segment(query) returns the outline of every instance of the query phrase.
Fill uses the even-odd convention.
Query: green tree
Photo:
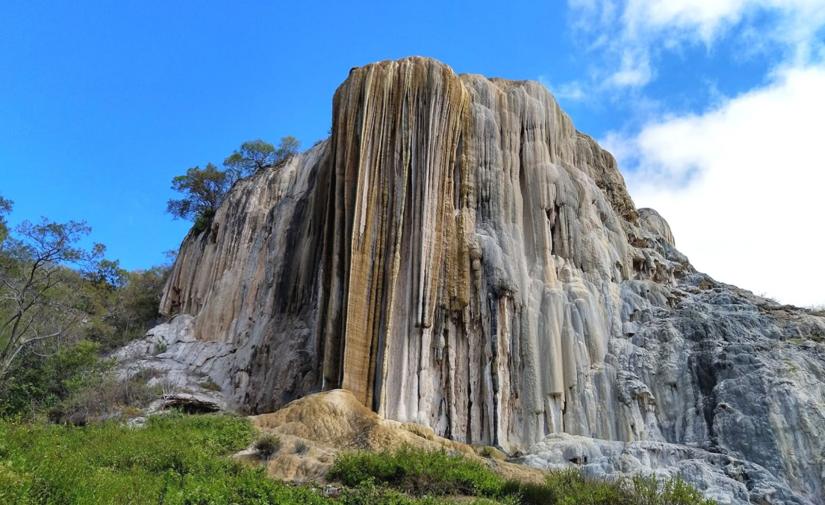
[[[182,198],[168,200],[167,211],[175,217],[194,221],[193,229],[198,233],[206,229],[234,183],[240,179],[254,174],[263,169],[282,164],[299,151],[299,141],[293,137],[287,136],[282,138],[277,148],[271,144],[260,139],[244,142],[240,147],[224,160],[224,171],[209,162],[202,170],[198,165],[189,169],[185,174],[174,177],[172,181],[172,189],[183,194]]]
[[[43,354],[33,349],[24,350],[18,362],[0,390],[0,417],[27,415],[33,416],[38,412],[52,407],[83,387],[92,379],[98,377],[110,367],[112,363],[99,359],[99,344],[85,340],[81,340],[72,345],[62,346],[49,355]]]
[[[91,266],[93,267],[84,273],[86,279],[102,288],[110,291],[114,291],[123,287],[127,283],[129,272],[120,267],[119,260],[114,260],[102,259]]]
[[[91,231],[84,222],[55,223],[44,219],[38,225],[27,221],[16,227],[14,236],[7,237],[0,252],[0,386],[6,378],[19,356],[30,348],[50,346],[68,338],[70,330],[81,321],[83,313],[76,297],[71,295],[78,290],[74,284],[79,276],[68,267],[83,268],[99,259],[103,250],[103,246],[95,245],[90,251],[80,247],[77,243]]]
[[[157,266],[149,269],[134,271],[125,273],[125,280],[123,284],[106,297],[105,310],[99,311],[102,331],[96,335],[88,335],[87,338],[100,342],[104,349],[112,349],[125,344],[129,341],[143,336],[145,332],[161,322],[164,318],[159,312],[159,307],[164,286],[171,269],[167,266]],[[104,296],[108,295],[104,290]]]
[[[295,137],[287,136],[282,138],[277,148],[271,144],[260,139],[244,142],[241,147],[224,160],[224,165],[231,177],[235,180],[252,175],[265,168],[279,165],[298,152],[299,142]]]
[[[276,148],[271,144],[262,140],[258,139],[245,142],[241,145],[240,149],[235,151],[224,160],[224,165],[228,171],[235,180],[251,175],[273,164],[276,158]]]
[[[174,177],[172,181],[172,189],[185,195],[180,199],[170,199],[167,204],[167,211],[177,218],[194,220],[195,224],[194,229],[199,232],[206,229],[223,201],[232,182],[234,182],[226,172],[209,163],[205,168],[194,167],[187,170],[186,174]]]
[[[278,165],[286,161],[298,152],[300,145],[299,141],[294,136],[286,136],[281,138],[279,145],[275,152],[275,160],[274,165]]]
[[[6,221],[5,216],[12,210],[13,202],[4,198],[0,195],[0,244],[1,246],[8,234],[8,230]]]

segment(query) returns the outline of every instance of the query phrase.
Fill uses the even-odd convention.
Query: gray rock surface
[[[159,325],[149,331],[143,339],[132,342],[120,349],[112,356],[118,363],[117,370],[121,380],[137,376],[148,377],[147,386],[161,388],[162,396],[148,407],[147,413],[154,413],[173,406],[208,411],[228,409],[224,394],[231,395],[231,390],[226,388],[234,362],[233,357],[235,347],[230,344],[197,340],[193,335],[194,317],[185,314],[176,316],[170,322]]]
[[[653,476],[660,480],[680,477],[719,504],[754,503],[783,503],[808,504],[812,502],[793,493],[784,482],[759,465],[723,454],[689,446],[656,441],[639,441],[625,442],[601,440],[561,433],[551,435],[531,448],[531,453],[516,461],[527,465],[547,470],[578,468],[586,475],[598,478],[616,479],[636,475]]]
[[[184,240],[161,306],[166,314],[185,314],[154,334],[170,341],[159,356],[129,358],[169,370],[181,387],[190,387],[199,373],[218,383],[229,406],[252,412],[270,411],[313,391],[343,387],[387,418],[431,426],[439,436],[533,454],[526,461],[538,465],[561,464],[554,443],[586,446],[598,472],[677,471],[706,491],[731,503],[825,503],[825,320],[804,310],[777,304],[698,273],[677,249],[668,224],[653,209],[635,209],[613,157],[578,130],[541,84],[457,74],[434,60],[412,58],[354,68],[334,96],[332,137],[286,163],[237,184],[207,230]],[[625,463],[625,453],[640,463]]]

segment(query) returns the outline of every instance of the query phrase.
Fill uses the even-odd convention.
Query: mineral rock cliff
[[[186,331],[159,330],[177,361],[221,384],[228,404],[252,412],[267,412],[314,391],[341,387],[386,418],[429,425],[437,434],[462,442],[498,445],[506,451],[528,453],[527,462],[538,466],[577,463],[603,473],[626,472],[638,466],[684,473],[711,496],[730,502],[822,503],[825,459],[825,320],[803,310],[778,305],[698,273],[676,249],[668,224],[653,210],[635,208],[612,156],[575,128],[549,92],[538,83],[457,74],[442,64],[422,57],[355,67],[334,96],[332,137],[283,165],[237,183],[208,230],[185,238],[161,305],[166,315],[183,314],[172,325]],[[681,464],[687,460],[699,462],[693,470]]]

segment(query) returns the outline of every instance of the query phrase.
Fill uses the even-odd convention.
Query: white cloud
[[[652,80],[653,74],[648,55],[643,51],[633,50],[632,47],[628,47],[623,50],[620,60],[619,67],[614,70],[608,77],[606,81],[609,85],[616,87],[636,87],[645,85]]]
[[[825,24],[825,1],[821,0],[568,0],[577,32],[590,42],[591,50],[598,53],[601,67],[594,82],[614,88],[637,88],[647,84],[656,77],[655,62],[662,52],[701,43],[709,48],[723,35],[732,33],[741,38],[748,52],[763,52],[778,51],[784,60],[800,66],[821,57],[824,43],[818,35]]]
[[[722,280],[799,305],[825,305],[825,156],[820,153],[825,129],[825,0],[568,0],[577,35],[587,41],[592,63],[589,82],[578,81],[585,95],[594,96],[600,91],[614,97],[632,97],[637,117],[655,118],[638,128],[628,118],[619,133],[608,134],[603,143],[619,158],[637,205],[656,208],[671,223],[679,248],[689,256],[696,267]],[[713,90],[715,83],[709,83],[713,104],[703,113],[662,116],[661,110],[641,114],[638,110],[645,100],[644,87],[658,77],[657,62],[688,47],[705,46],[710,52],[723,38],[739,49],[730,58],[763,58],[773,70],[758,88],[730,99]]]
[[[552,88],[556,97],[563,100],[576,101],[583,101],[586,97],[585,92],[580,82],[575,81],[560,85],[560,86]]]
[[[556,99],[569,102],[581,102],[586,100],[587,98],[584,87],[580,81],[572,81],[558,85],[553,84],[544,76],[540,76],[539,81],[547,87],[552,92]]]
[[[637,205],[655,208],[670,222],[680,250],[687,254],[696,267],[720,280],[797,305],[825,305],[825,155],[823,151],[825,122],[825,65],[806,65],[786,68],[775,73],[769,85],[727,100],[705,113],[666,118],[647,124],[635,135],[611,134],[604,141],[605,146],[615,152],[628,176],[628,182]]]

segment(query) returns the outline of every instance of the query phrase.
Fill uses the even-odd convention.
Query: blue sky
[[[352,66],[411,55],[433,56],[457,70],[507,78],[541,80],[552,90],[579,128],[606,143],[619,157],[637,203],[655,202],[687,242],[678,245],[718,278],[801,304],[821,303],[815,292],[794,299],[800,285],[787,284],[788,270],[777,272],[774,284],[759,284],[766,265],[755,263],[745,272],[726,276],[737,263],[735,254],[721,262],[718,247],[702,238],[708,220],[691,220],[688,209],[709,199],[707,190],[688,184],[682,174],[711,174],[721,157],[711,157],[713,141],[698,134],[716,129],[729,112],[753,93],[787,91],[793,71],[802,72],[803,83],[817,82],[822,65],[823,0],[669,0],[535,2],[297,2],[286,4],[262,1],[93,1],[59,2],[3,0],[0,13],[0,194],[15,201],[13,223],[43,215],[56,220],[85,219],[93,228],[93,240],[107,244],[109,255],[131,269],[162,263],[164,250],[176,249],[189,224],[171,219],[164,211],[171,178],[191,166],[220,161],[244,140],[295,135],[305,147],[328,135],[332,94]],[[731,128],[754,123],[760,110],[747,110]],[[676,158],[671,145],[698,142]],[[812,160],[807,173],[824,168],[821,161]],[[777,263],[799,261],[772,253]],[[797,117],[785,129],[808,123]],[[822,242],[799,246],[815,252]],[[819,113],[800,106],[802,115]],[[807,215],[823,209],[802,208]],[[753,193],[757,202],[769,197]],[[718,136],[732,133],[720,127]]]

